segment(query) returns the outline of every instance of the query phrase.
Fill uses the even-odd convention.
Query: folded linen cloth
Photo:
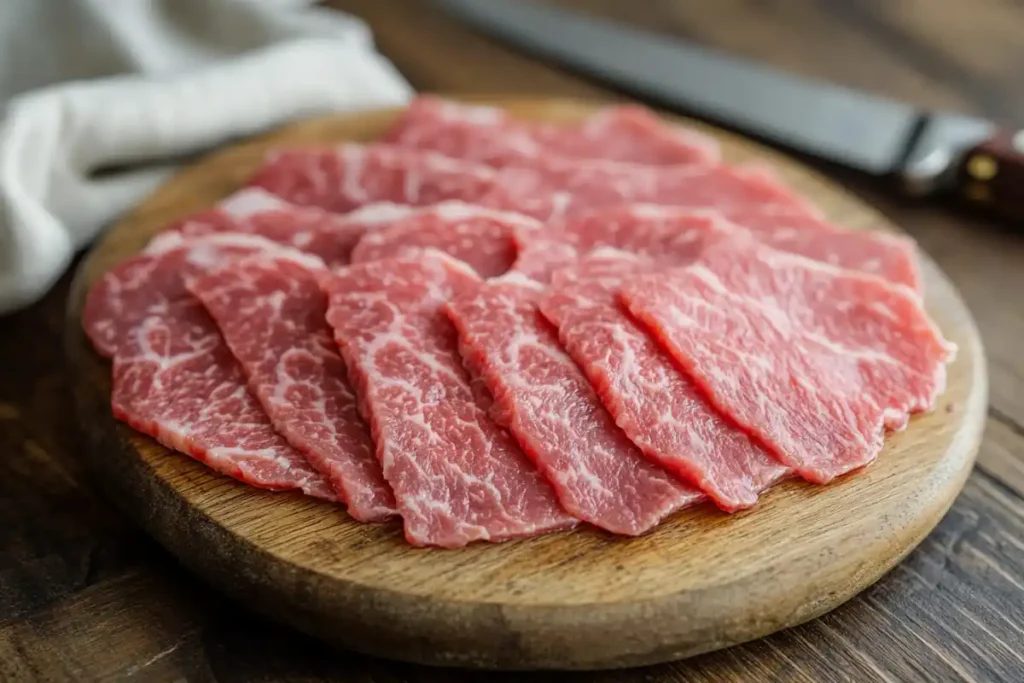
[[[375,51],[369,31],[357,18],[314,6],[307,0],[5,0],[0,5],[0,189],[0,314],[23,307],[39,299],[61,275],[78,249],[89,243],[106,225],[160,184],[183,156],[302,117],[325,112],[400,105],[411,97],[411,89],[389,62]],[[119,169],[97,175],[96,170]]]

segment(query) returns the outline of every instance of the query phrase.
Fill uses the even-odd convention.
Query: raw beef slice
[[[479,200],[480,204],[498,209],[515,211],[548,221],[587,210],[621,204],[644,203],[695,208],[713,208],[722,212],[752,207],[799,212],[817,216],[817,211],[795,193],[777,183],[768,181],[762,174],[722,165],[698,165],[654,167],[604,161],[571,161],[550,159],[527,167],[513,166],[500,170],[492,185],[493,189]]]
[[[547,154],[570,159],[599,159],[648,165],[714,164],[720,160],[719,144],[714,139],[691,128],[669,124],[648,109],[635,105],[609,106],[588,118],[579,125],[570,127],[556,124],[538,124],[536,136]]]
[[[520,245],[515,270],[544,283],[555,269],[598,247],[612,247],[633,253],[652,256],[663,266],[681,265],[699,250],[701,235],[712,229],[723,231],[744,229],[769,246],[841,267],[877,274],[892,281],[919,289],[916,251],[912,240],[875,231],[843,230],[807,213],[751,207],[720,211],[642,204],[626,204],[579,212],[553,224],[538,238],[526,238]]]
[[[541,312],[557,327],[560,340],[600,396],[602,402],[628,436],[649,458],[694,483],[723,509],[730,512],[755,505],[760,492],[787,474],[788,469],[715,409],[701,395],[690,379],[675,366],[669,355],[625,312],[615,295],[623,277],[655,269],[652,259],[612,249],[599,249],[586,257],[576,266],[558,273],[555,284],[540,301]]]
[[[186,241],[179,232],[167,232],[151,241],[145,252],[125,260],[103,275],[90,289],[84,306],[83,327],[98,352],[105,357],[113,357],[121,342],[141,320],[153,313],[163,310],[178,299],[192,299],[185,286],[185,278],[209,267],[277,247],[274,243],[260,237],[231,233],[215,234]]]
[[[347,144],[337,147],[282,150],[274,153],[250,180],[249,185],[262,188],[294,204],[317,206],[332,212],[344,213],[369,204],[383,202],[416,206],[424,206],[450,199],[457,199],[473,203],[489,191],[496,172],[486,166],[443,156],[435,153],[386,145],[364,145]]]
[[[274,431],[264,411],[246,388],[245,378],[212,319],[185,288],[182,277],[219,262],[277,246],[257,237],[226,233],[199,239],[192,243],[136,257],[112,270],[92,289],[84,325],[100,351],[114,354],[112,406],[114,416],[171,448],[190,455],[218,471],[256,486],[275,490],[298,489],[311,496],[334,500],[337,496],[326,478],[314,469]]]
[[[413,100],[395,124],[382,138],[382,142],[412,149],[436,152],[452,158],[464,159],[492,166],[502,166],[515,161],[524,161],[543,154],[543,149],[525,122],[519,122],[497,107],[462,104],[427,95],[420,95]]]
[[[293,205],[260,188],[246,188],[229,197],[214,208],[189,217],[171,226],[170,230],[177,230],[185,239],[217,232],[230,232],[254,234],[319,257],[331,268],[350,263],[352,250],[364,234],[383,222],[390,222],[410,212],[408,207],[390,204],[375,204],[344,216],[338,215],[317,207]]]
[[[282,251],[256,255],[212,270],[188,283],[189,288],[213,317],[234,357],[240,362],[250,388],[277,431],[319,471],[328,478],[353,517],[360,521],[377,521],[397,513],[393,495],[375,455],[368,427],[358,415],[355,397],[346,377],[346,370],[325,320],[327,301],[317,282],[328,273],[322,262],[312,259]]]
[[[550,157],[577,159],[609,159],[646,164],[712,163],[718,160],[718,145],[713,139],[690,129],[667,124],[651,112],[639,106],[618,106],[606,108],[577,124],[564,124],[518,120],[497,107],[463,104],[430,96],[418,96],[384,138],[385,142],[406,147],[435,151],[447,156],[476,161],[498,167],[513,163],[529,164],[532,159]]]
[[[480,275],[486,278],[500,275],[508,271],[516,257],[516,235],[521,240],[526,235],[539,233],[544,225],[533,219],[508,212],[499,212],[456,201],[450,201],[420,210],[379,230],[365,234],[353,253],[353,263],[410,255],[423,248],[434,248],[467,263]]]
[[[323,284],[329,298],[328,318],[358,397],[361,413],[369,421],[384,475],[393,488],[410,544],[458,547],[477,540],[498,541],[569,526],[575,521],[560,508],[553,490],[509,435],[490,418],[488,397],[475,390],[460,360],[455,331],[440,309],[444,302],[458,291],[475,287],[479,280],[468,266],[437,252],[428,251],[414,259],[388,259],[349,266]]]
[[[535,305],[540,291],[531,281],[513,276],[462,289],[445,308],[448,315],[458,328],[463,361],[483,382],[495,400],[495,416],[505,424],[555,488],[564,508],[577,517],[616,534],[637,535],[652,529],[665,516],[701,498],[700,493],[658,465],[648,461],[617,426],[588,382],[559,344],[556,332],[540,316]]]
[[[898,429],[904,426],[909,413],[928,410],[945,387],[946,365],[955,350],[942,336],[922,307],[919,297],[909,288],[769,249],[744,241],[735,246],[746,265],[739,266],[730,245],[716,245],[702,253],[701,262],[728,288],[782,310],[787,317],[809,334],[854,354],[864,354],[860,371],[875,378],[872,394],[891,411],[887,426]]]
[[[845,229],[802,211],[764,209],[760,207],[737,207],[721,211],[723,217],[751,233],[761,242],[775,249],[799,255],[839,267],[874,274],[895,283],[905,285],[916,291],[921,291],[921,284],[916,243],[911,238],[873,230],[855,230]]]
[[[632,314],[650,329],[717,408],[759,438],[777,457],[811,482],[823,483],[872,461],[881,449],[885,428],[905,425],[908,412],[930,405],[940,389],[951,347],[939,337],[910,289],[773,250],[746,239],[733,237],[707,248],[698,262],[688,267],[628,279],[620,295]],[[907,365],[901,356],[912,347],[929,360]]]
[[[540,282],[548,282],[558,269],[574,264],[579,258],[596,249],[610,248],[650,258],[652,267],[667,267],[685,265],[698,256],[708,239],[739,230],[716,214],[708,212],[694,212],[678,208],[639,204],[598,209],[555,222],[537,236],[516,234],[519,245],[519,255],[513,269]]]

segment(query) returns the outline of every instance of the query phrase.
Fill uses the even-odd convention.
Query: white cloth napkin
[[[369,31],[358,19],[310,4],[309,0],[1,0],[0,5],[0,177],[0,314],[25,306],[40,298],[65,270],[75,251],[89,243],[105,226],[161,183],[183,155],[302,117],[329,111],[394,106],[407,101],[412,91],[393,66],[375,51]],[[96,170],[128,166],[128,170],[95,175]]]

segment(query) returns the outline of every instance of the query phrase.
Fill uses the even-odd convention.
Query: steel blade
[[[910,105],[819,82],[802,79],[740,59],[619,24],[523,0],[436,0],[437,4],[468,23],[499,38],[613,84],[622,90],[682,109],[701,117],[798,151],[876,175],[899,171],[916,133],[925,121],[924,113]]]

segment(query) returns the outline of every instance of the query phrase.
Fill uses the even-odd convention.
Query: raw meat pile
[[[681,508],[703,502],[729,513],[755,506],[762,492],[786,477],[821,485],[866,465],[881,452],[887,431],[905,429],[912,414],[933,410],[955,351],[923,310],[915,245],[906,238],[834,226],[764,166],[731,167],[721,162],[713,139],[670,125],[638,106],[610,107],[575,125],[519,121],[495,108],[465,105],[424,96],[414,102],[378,144],[281,150],[271,155],[247,186],[215,207],[168,226],[144,251],[105,273],[88,294],[83,324],[97,351],[113,360],[113,413],[129,425],[231,477],[265,489],[294,491],[345,505],[352,518],[367,523],[399,517],[410,544],[451,548],[543,533],[584,523],[617,535],[641,535]]]

